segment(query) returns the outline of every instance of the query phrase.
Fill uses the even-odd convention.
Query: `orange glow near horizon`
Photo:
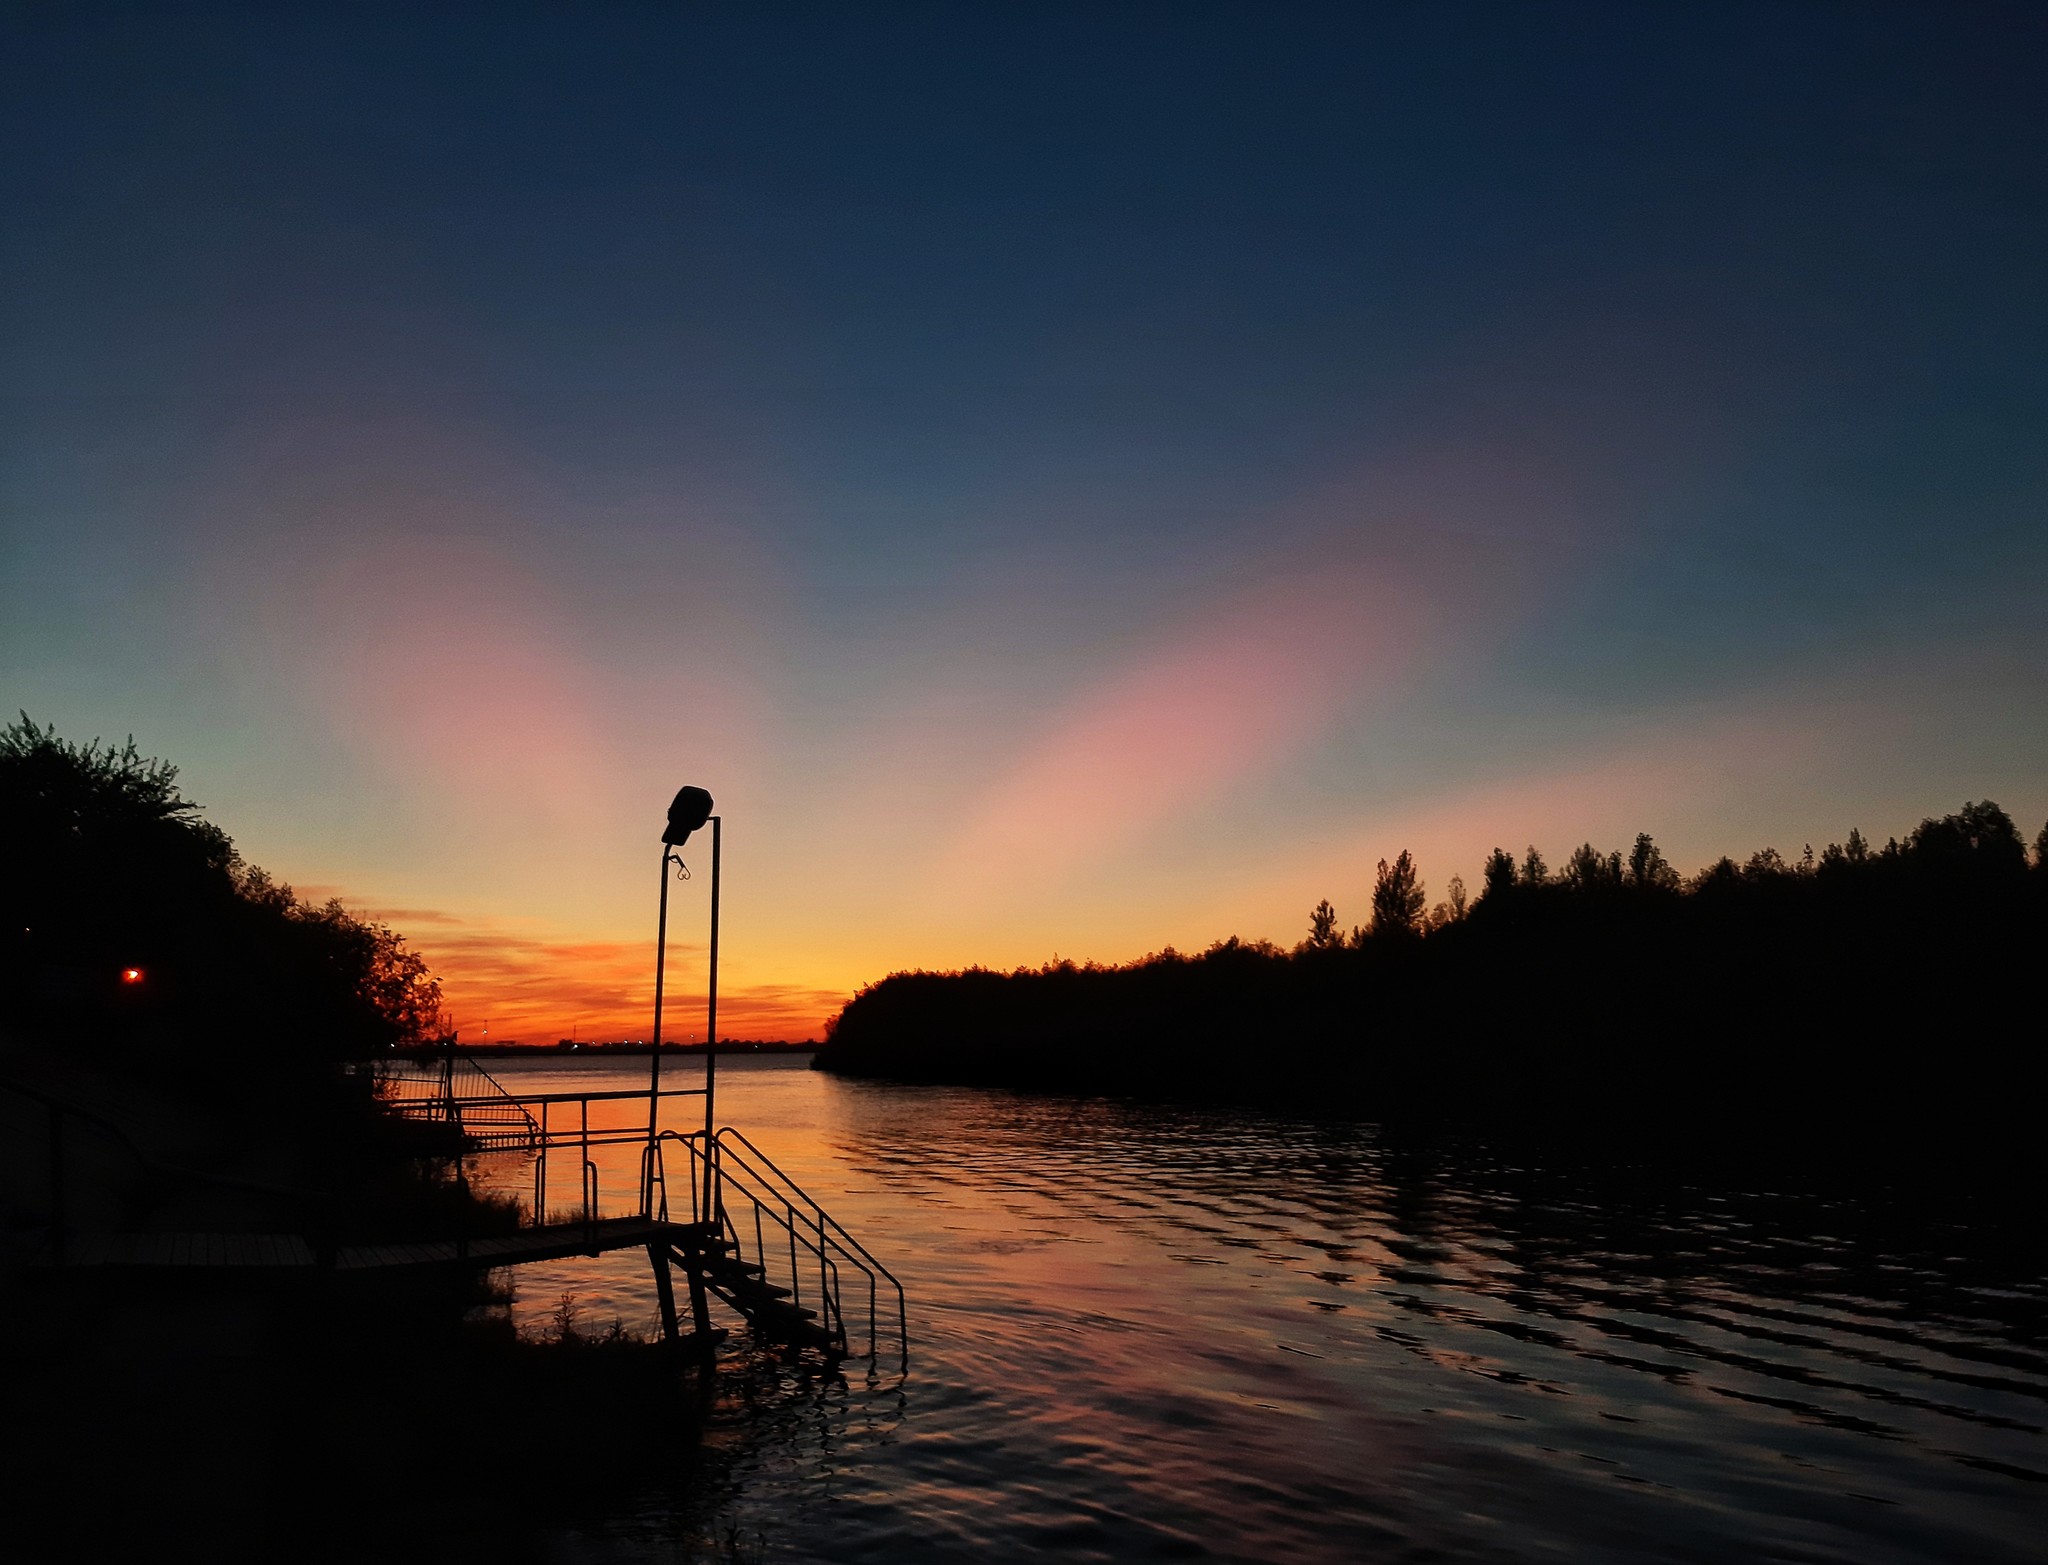
[[[621,533],[602,587],[578,580],[535,519],[560,497],[475,478],[486,498],[452,510],[407,480],[311,506],[301,518],[342,540],[315,570],[294,559],[217,560],[218,617],[262,626],[262,676],[293,695],[289,750],[199,754],[186,777],[251,862],[309,881],[404,934],[440,980],[451,1021],[469,1039],[639,1039],[651,1033],[657,837],[677,785],[707,786],[725,820],[721,1037],[809,1040],[859,987],[904,969],[1034,966],[1060,956],[1113,963],[1235,936],[1294,944],[1319,897],[1362,923],[1376,860],[1412,849],[1434,901],[1454,873],[1475,891],[1487,849],[1540,843],[1556,862],[1582,839],[1610,849],[1649,829],[1683,870],[1772,843],[1792,853],[1858,826],[1877,839],[1985,793],[2038,819],[2036,774],[1994,770],[1955,741],[2007,687],[1989,653],[1825,672],[1604,713],[1538,704],[1499,676],[1505,657],[1599,540],[1536,551],[1523,532],[1573,539],[1574,487],[1542,462],[1457,449],[1333,481],[1249,526],[1278,540],[1124,603],[1082,602],[1056,629],[1015,624],[1040,598],[997,580],[876,624],[801,611],[783,562],[679,501],[686,525]],[[667,1036],[702,1037],[709,844],[691,843],[692,882],[671,884]]]
[[[78,745],[132,743],[246,867],[402,934],[465,1041],[648,1038],[659,892],[668,896],[667,1034],[705,1032],[712,848],[700,831],[669,875],[659,839],[679,786],[707,789],[721,822],[721,1035],[814,1040],[850,997],[893,973],[1131,961],[1231,939],[1295,946],[1320,899],[1366,923],[1376,864],[1409,850],[1434,905],[1454,875],[1475,895],[1489,848],[1622,851],[1643,830],[1679,870],[1863,834],[1878,843],[1973,800],[1996,799],[2032,841],[2048,814],[2048,552],[2036,396],[2047,307],[2033,209],[2039,6],[1858,7],[1853,48],[1831,10],[1775,6],[1768,29],[1731,28],[1705,7],[1613,6],[1614,27],[1518,6],[1484,29],[1445,6],[1179,8],[1169,29],[1136,6],[964,7],[940,29],[909,7],[550,6],[472,28],[455,8],[412,5],[346,29],[257,8],[39,7],[8,187],[33,242],[4,248],[14,326],[0,368],[14,422],[0,543],[5,711]],[[187,989],[180,943],[148,931],[155,891],[111,880],[91,892],[157,969],[82,967],[98,998],[141,1019]]]
[[[858,988],[902,969],[1035,966],[1059,955],[1118,963],[1170,945],[1193,951],[1228,935],[1295,943],[1317,898],[1330,897],[1346,922],[1363,922],[1375,860],[1412,849],[1434,902],[1455,873],[1476,893],[1486,851],[1538,843],[1557,862],[1581,839],[1609,849],[1648,829],[1683,871],[1772,842],[1790,853],[1861,828],[1877,837],[1904,830],[1941,799],[1852,814],[1835,801],[1830,772],[1872,771],[1862,756],[1889,741],[1890,706],[1809,687],[1693,712],[1465,778],[1309,813],[1239,816],[1234,800],[1268,787],[1264,749],[1310,744],[1351,698],[1326,693],[1258,711],[1273,664],[1238,660],[1249,634],[1226,626],[1214,659],[1154,652],[1007,746],[1008,773],[956,794],[953,814],[934,823],[925,809],[884,810],[844,775],[811,785],[848,801],[827,832],[807,837],[749,798],[727,807],[725,934],[719,1033],[724,1039],[812,1040]],[[589,897],[572,904],[552,882],[512,898],[493,894],[452,910],[415,895],[360,909],[405,934],[442,982],[446,1009],[462,1034],[538,1044],[648,1038],[652,1021],[654,887],[647,884],[661,799],[617,830],[609,855],[634,872],[590,873]],[[703,862],[694,883],[673,888],[665,1036],[700,1041],[704,1030]],[[1219,690],[1217,732],[1203,732],[1198,690]],[[1205,833],[1200,854],[1187,852],[1178,833],[1192,820]],[[1835,719],[1825,741],[1805,716],[1817,706]],[[499,915],[498,905],[549,908],[552,917]],[[1125,754],[1118,739],[1181,763]],[[1255,666],[1235,695],[1224,674]],[[602,901],[614,910],[599,922],[584,907]],[[616,919],[644,910],[644,932]],[[1089,849],[1079,854],[1060,841],[1068,830]],[[345,888],[303,887],[314,901]],[[1048,755],[1074,763],[1072,779]]]
[[[493,1039],[549,1045],[566,1036],[583,1042],[646,1039],[652,1030],[654,942],[588,940],[467,923],[422,909],[370,909],[367,915],[401,930],[441,981],[449,1019],[460,1034],[481,1039],[486,1026]],[[840,990],[749,980],[743,965],[722,969],[718,1033],[725,1039],[808,1041],[820,1038],[825,1021],[848,995]],[[669,950],[663,1033],[674,1042],[702,1041],[705,1029],[704,948],[672,940]]]

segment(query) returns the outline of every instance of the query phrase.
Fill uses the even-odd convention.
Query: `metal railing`
[[[753,1274],[768,1289],[786,1293],[789,1305],[814,1310],[820,1330],[839,1356],[852,1356],[842,1274],[865,1284],[866,1359],[877,1360],[887,1319],[883,1290],[893,1291],[896,1352],[901,1367],[908,1369],[907,1307],[901,1283],[787,1174],[737,1130],[725,1126],[707,1141],[703,1132],[663,1132],[648,1150],[643,1178],[647,1188],[658,1193],[651,1215],[670,1221],[664,1159],[670,1142],[681,1146],[689,1160],[690,1222],[712,1227],[724,1243],[734,1270]],[[711,1192],[709,1211],[704,1207],[706,1189]]]
[[[550,1153],[573,1149],[576,1155],[582,1218],[587,1227],[601,1217],[597,1165],[590,1153],[600,1147],[646,1145],[647,1133],[642,1125],[592,1126],[589,1109],[591,1102],[647,1101],[650,1094],[644,1089],[553,1093],[505,1094],[505,1100],[528,1113],[535,1128],[530,1143],[510,1149],[529,1151],[534,1157],[531,1226],[547,1226]],[[663,1089],[653,1096],[661,1099],[704,1096],[703,1088]],[[639,1211],[642,1216],[651,1214],[654,1204],[643,1183]],[[538,1109],[537,1120],[529,1111]]]
[[[789,1341],[817,1340],[831,1355],[877,1361],[892,1314],[899,1367],[908,1369],[907,1309],[904,1291],[896,1277],[749,1139],[731,1126],[707,1133],[663,1131],[650,1143],[640,1126],[591,1126],[589,1106],[594,1101],[647,1099],[645,1091],[509,1095],[495,1083],[482,1102],[516,1107],[533,1129],[523,1145],[535,1155],[533,1226],[549,1226],[546,1200],[549,1151],[575,1151],[582,1224],[588,1237],[601,1217],[596,1147],[635,1145],[642,1147],[640,1215],[666,1224],[685,1221],[670,1209],[666,1163],[669,1144],[680,1145],[687,1161],[688,1220],[708,1242],[700,1263],[708,1279],[751,1319],[770,1323],[786,1309]],[[74,1227],[69,1188],[83,1133],[115,1150],[158,1183],[189,1181],[281,1200],[302,1212],[317,1265],[332,1267],[336,1254],[337,1202],[332,1194],[283,1187],[169,1164],[144,1153],[124,1129],[98,1114],[37,1088],[0,1078],[0,1088],[35,1103],[46,1117],[50,1260],[64,1265]],[[846,1294],[851,1286],[857,1314],[865,1292],[865,1354],[852,1353]],[[470,1242],[467,1202],[457,1211],[456,1256],[467,1258]],[[467,1100],[442,1092],[443,1115],[459,1118]],[[664,1089],[657,1097],[703,1097],[703,1089]],[[458,1152],[455,1176],[466,1192],[467,1172]],[[564,1124],[566,1105],[575,1105],[574,1125]],[[385,1104],[403,1114],[406,1097]]]
[[[534,1158],[532,1193],[528,1227],[551,1227],[549,1205],[551,1154],[573,1152],[578,1208],[574,1217],[590,1235],[602,1218],[599,1167],[592,1154],[595,1148],[646,1144],[645,1126],[592,1125],[591,1103],[648,1102],[647,1088],[527,1093],[510,1092],[475,1061],[461,1058],[435,1072],[380,1066],[375,1073],[377,1100],[398,1118],[455,1124],[471,1151],[524,1153]],[[704,1088],[668,1088],[651,1095],[658,1099],[705,1096]],[[459,1155],[455,1160],[457,1181],[467,1187],[467,1169]],[[653,1206],[644,1189],[638,1210],[645,1217]],[[457,1235],[459,1254],[468,1254],[467,1231]]]
[[[80,1152],[96,1142],[102,1148],[109,1146],[159,1187],[193,1184],[266,1198],[298,1213],[317,1264],[331,1266],[335,1253],[336,1201],[330,1193],[245,1179],[167,1162],[142,1151],[128,1131],[104,1116],[60,1096],[14,1080],[0,1079],[0,1089],[38,1105],[45,1113],[48,1132],[46,1193],[48,1198],[49,1258],[53,1265],[66,1265],[70,1240],[76,1230],[72,1217],[70,1185]]]
[[[542,1131],[520,1097],[510,1093],[474,1058],[463,1056],[444,1061],[438,1068],[419,1069],[393,1063],[380,1066],[373,1075],[377,1097],[399,1118],[452,1124],[478,1150],[535,1150]]]

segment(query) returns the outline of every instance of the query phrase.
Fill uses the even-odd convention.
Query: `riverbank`
[[[831,1025],[816,1068],[846,1076],[1280,1108],[1401,1124],[1461,1124],[1558,1145],[1777,1161],[1854,1158],[1923,1175],[2042,1184],[2037,1145],[2048,1064],[2037,972],[2048,943],[2048,861],[2028,855],[1996,806],[1972,806],[1878,852],[1834,850],[1806,868],[1761,855],[1741,869],[1726,861],[1684,885],[1585,850],[1579,879],[1521,878],[1506,858],[1476,905],[1429,925],[1412,917],[1292,950],[1228,939],[1195,956],[1166,951],[1120,967],[1060,962],[1036,970],[897,973],[854,996]]]

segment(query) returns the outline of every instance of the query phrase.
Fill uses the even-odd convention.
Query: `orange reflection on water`
[[[719,1121],[736,1124],[904,1280],[913,1342],[908,1380],[764,1365],[736,1333],[720,1369],[735,1411],[724,1428],[741,1519],[760,1516],[790,1559],[1228,1558],[1338,1563],[1380,1557],[1670,1558],[1675,1536],[1698,1558],[2033,1559],[2039,1406],[2048,1389],[2031,1348],[2045,1298],[2040,1278],[1951,1222],[1905,1222],[1784,1191],[1640,1189],[1636,1175],[1526,1168],[1481,1146],[1394,1146],[1369,1126],[1075,1098],[850,1082],[758,1057],[719,1062]],[[623,1252],[520,1269],[518,1318],[543,1328],[562,1293],[574,1293],[589,1324],[651,1325],[653,1287],[644,1256]],[[508,1086],[616,1089],[645,1081],[645,1060],[507,1064]],[[598,1153],[608,1201],[634,1199],[638,1145]],[[592,1125],[645,1126],[632,1104],[594,1106]],[[696,1086],[701,1064],[663,1061],[663,1080]],[[693,1126],[700,1100],[678,1099],[664,1122]],[[1958,1460],[1970,1469],[1968,1506],[1956,1504]],[[515,1189],[528,1165],[512,1157],[497,1164]]]

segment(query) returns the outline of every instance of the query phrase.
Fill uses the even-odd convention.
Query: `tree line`
[[[1652,1138],[1672,1133],[1828,1143],[1902,1135],[2002,1134],[2042,1077],[2042,953],[2048,950],[2048,825],[2029,847],[2007,812],[1987,800],[1923,822],[1906,837],[1875,848],[1859,833],[1791,858],[1770,847],[1681,876],[1647,833],[1622,850],[1580,844],[1554,870],[1539,848],[1489,854],[1476,897],[1454,876],[1433,906],[1410,852],[1379,862],[1365,923],[1346,929],[1329,899],[1318,902],[1295,946],[1229,937],[1194,955],[1169,949],[1117,966],[1057,960],[1035,969],[896,973],[854,995],[829,1026],[819,1067],[854,1074],[1249,1101],[1312,1103],[1389,1116],[1542,1120],[1575,1133]]]
[[[110,1045],[133,1056],[182,1060],[203,1049],[217,1064],[260,1060],[272,1068],[295,1061],[313,1069],[435,1036],[444,1027],[440,988],[423,959],[390,927],[353,916],[337,900],[314,905],[242,858],[229,837],[180,792],[175,765],[141,755],[134,744],[72,743],[23,715],[0,731],[0,815],[10,835],[8,874],[0,882],[0,987],[7,1007],[0,1023],[17,1035],[74,1049]]]

